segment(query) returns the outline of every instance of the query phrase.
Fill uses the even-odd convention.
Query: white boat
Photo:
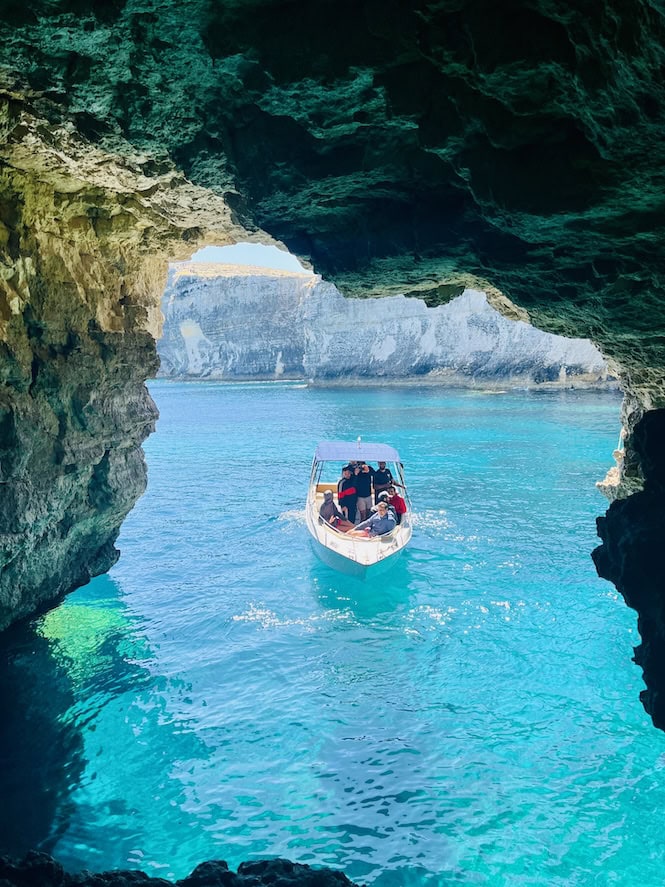
[[[359,440],[354,442],[325,441],[318,444],[313,461],[306,507],[306,523],[312,538],[315,551],[323,562],[335,569],[362,578],[377,574],[394,563],[398,555],[404,550],[412,535],[411,507],[404,481],[403,466],[398,452],[391,445],[366,443]],[[400,522],[389,534],[367,538],[349,536],[322,519],[319,513],[326,489],[333,491],[335,504],[339,507],[337,488],[343,466],[352,461],[364,461],[376,468],[377,462],[385,462],[398,486],[398,492],[406,502],[407,510]]]

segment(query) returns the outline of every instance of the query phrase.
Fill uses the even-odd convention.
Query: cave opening
[[[553,795],[537,790],[573,755],[587,779],[604,762],[600,783],[617,780],[625,748],[595,728],[609,714],[616,728],[629,720],[636,772],[654,766],[654,752],[637,699],[639,677],[625,654],[634,641],[632,617],[595,574],[588,556],[600,502],[594,486],[615,443],[620,394],[572,386],[571,363],[534,344],[536,331],[517,321],[521,346],[552,361],[536,363],[535,390],[509,390],[485,377],[470,389],[448,389],[419,373],[410,385],[374,385],[307,384],[311,375],[277,373],[274,353],[251,374],[175,374],[148,383],[161,412],[157,431],[144,442],[151,483],[122,526],[119,562],[34,621],[43,669],[60,688],[41,720],[40,738],[53,736],[54,765],[69,775],[29,829],[8,830],[53,853],[68,869],[136,867],[170,878],[182,877],[202,859],[223,856],[232,864],[266,853],[341,868],[356,881],[410,868],[415,845],[424,879],[441,874],[440,827],[455,830],[458,845],[446,866],[467,868],[478,853],[477,838],[453,812],[470,806],[488,822],[517,801],[528,812],[520,827],[520,845],[540,853],[537,823],[551,814]],[[422,504],[411,558],[374,586],[341,582],[315,564],[303,540],[302,499],[313,441],[357,432],[398,440],[414,501]],[[379,325],[378,341],[363,344],[384,364],[410,331],[437,341],[426,320],[448,311],[398,297],[385,301],[391,312],[377,325],[377,303],[334,297],[332,285],[297,267],[273,275],[282,289],[276,302],[288,333],[298,323],[283,307],[308,301],[284,291],[285,280],[323,291],[334,312],[318,324],[338,336]],[[196,315],[178,315],[176,328],[215,341],[201,305],[222,329],[235,332],[230,351],[241,361],[241,330],[253,337],[277,321],[259,303],[224,290],[228,309],[203,297],[193,266],[208,266],[206,253],[180,276]],[[454,339],[475,342],[494,333],[494,342],[465,366],[485,366],[507,328],[478,295],[464,303]],[[109,454],[101,452],[90,501],[108,503],[115,480]],[[577,817],[577,805],[565,801],[574,783],[559,775],[564,826],[549,818],[556,842]],[[19,683],[30,663],[23,636],[16,635],[7,679]],[[487,872],[502,871],[514,842],[514,827],[501,830]],[[12,730],[13,758],[19,767],[41,755],[41,746]],[[625,811],[627,799],[618,794],[608,816],[588,823],[594,832]],[[8,817],[22,823],[28,808],[14,785]],[[34,723],[39,693],[26,704],[25,724]],[[81,400],[76,412],[85,423],[87,402]],[[48,792],[49,773],[33,794]],[[626,685],[635,702],[626,716]],[[524,353],[510,372],[525,368]],[[580,849],[579,866],[592,865]]]
[[[605,785],[621,778],[625,749],[619,741],[628,718],[634,778],[658,764],[637,700],[640,677],[625,654],[636,641],[632,617],[594,573],[587,553],[596,543],[592,523],[601,507],[594,487],[615,444],[619,394],[575,387],[574,361],[536,343],[537,331],[517,320],[518,341],[480,293],[469,295],[452,339],[462,355],[456,371],[476,374],[472,387],[446,392],[432,360],[441,343],[430,315],[447,317],[451,307],[392,295],[374,340],[365,339],[353,384],[340,386],[334,364],[350,360],[352,335],[376,330],[378,301],[346,299],[306,270],[283,269],[277,280],[296,279],[335,311],[319,323],[313,300],[282,293],[270,303],[292,307],[271,317],[261,301],[209,305],[219,327],[233,332],[224,373],[215,379],[208,358],[221,347],[199,317],[178,316],[176,328],[190,371],[148,385],[161,410],[159,433],[144,441],[152,480],[118,536],[123,556],[110,572],[116,531],[146,480],[138,448],[156,417],[131,366],[153,367],[154,307],[147,296],[160,274],[145,262],[134,291],[123,283],[76,340],[61,326],[32,325],[30,336],[67,375],[71,415],[61,408],[46,360],[29,363],[29,396],[52,409],[61,489],[70,483],[82,521],[63,513],[56,533],[94,551],[85,568],[98,576],[34,622],[44,669],[59,686],[44,723],[31,709],[17,724],[40,724],[39,737],[53,735],[54,758],[34,795],[47,794],[54,766],[68,775],[28,830],[15,825],[30,813],[15,785],[10,786],[12,833],[56,854],[70,869],[136,866],[174,879],[222,850],[232,864],[267,852],[340,867],[356,880],[410,867],[415,843],[426,879],[440,874],[440,828],[452,829],[460,841],[448,867],[471,867],[479,852],[478,839],[453,812],[471,806],[484,823],[505,815],[507,799],[525,809],[519,845],[543,854],[537,823],[546,820],[553,836],[548,855],[578,819],[574,782],[560,775],[573,758],[584,778]],[[319,572],[302,542],[302,491],[313,440],[334,434],[397,435],[416,501],[426,502],[412,556],[394,577],[370,589],[351,587]],[[289,378],[286,350],[307,308],[309,360]],[[617,817],[643,815],[620,790],[603,816],[589,818],[587,835],[610,827]],[[106,445],[91,453],[82,494],[77,487],[85,432],[103,419]],[[103,208],[75,219],[85,233],[113,233],[118,215]],[[487,876],[504,870],[515,840],[513,827],[500,832]],[[5,758],[29,767],[43,749],[13,727],[12,745],[27,752]],[[102,372],[101,396],[79,383],[70,368],[80,359],[84,378]],[[17,639],[7,680],[17,682],[29,665]],[[243,343],[264,334],[251,371],[241,370]],[[323,384],[310,385],[322,349],[321,328],[330,341]],[[400,357],[417,369],[409,387],[393,385]],[[537,390],[505,391],[505,365],[513,378],[528,379]],[[415,361],[405,356],[408,337],[428,344]],[[497,341],[503,342],[504,379],[497,382]],[[68,281],[60,297],[68,311],[75,303]],[[86,254],[76,272],[95,282]],[[575,865],[591,867],[591,855],[581,846]],[[372,365],[383,384],[365,388]],[[114,271],[125,274],[127,258],[114,256]],[[609,373],[592,364],[596,383],[605,383]],[[196,276],[184,274],[194,306]],[[566,811],[561,821],[551,818],[552,801]],[[560,779],[560,795],[538,791]],[[281,357],[271,329],[282,328]],[[79,573],[66,577],[72,586],[89,578]],[[638,848],[629,842],[624,852],[632,863]],[[610,718],[610,737],[597,731]]]
[[[250,380],[304,379],[312,384],[403,383],[409,380],[455,387],[518,388],[582,388],[619,389],[618,379],[591,341],[544,334],[529,323],[526,316],[504,298],[468,287],[438,287],[435,300],[426,289],[418,299],[414,294],[348,299],[334,286],[302,265],[295,256],[274,246],[243,242],[230,246],[201,248],[188,260],[172,263],[162,305],[164,323],[158,347],[161,363],[159,375],[168,378]]]
[[[298,481],[293,475],[288,451],[296,438],[299,448],[299,465],[308,455],[313,429],[321,434],[326,426],[319,418],[312,424],[312,413],[297,413],[288,421],[289,411],[295,401],[287,399],[278,404],[273,396],[276,389],[273,386],[270,400],[255,400],[251,422],[247,418],[250,411],[245,398],[250,387],[242,384],[224,387],[223,380],[212,380],[199,398],[195,388],[188,386],[184,395],[178,390],[181,384],[175,381],[165,389],[167,399],[162,411],[169,424],[161,441],[159,433],[148,441],[148,447],[156,446],[153,456],[163,467],[175,454],[185,456],[185,464],[181,463],[182,481],[176,496],[183,500],[188,515],[204,513],[217,515],[222,521],[231,501],[231,511],[237,507],[241,514],[233,515],[234,533],[249,540],[252,550],[263,545],[263,537],[275,530],[275,538],[281,535],[289,548],[290,565],[294,568],[293,586],[285,582],[274,563],[265,567],[265,575],[256,577],[251,558],[246,553],[241,558],[249,568],[241,576],[223,578],[219,571],[206,580],[214,595],[240,594],[245,608],[230,614],[234,625],[254,626],[257,635],[251,635],[260,647],[264,632],[279,636],[284,644],[284,636],[299,634],[296,626],[304,624],[303,632],[317,633],[316,625],[327,620],[346,621],[358,631],[358,626],[372,626],[374,631],[390,631],[390,619],[399,613],[403,630],[413,637],[423,637],[426,647],[437,630],[444,631],[445,642],[442,641],[442,648],[459,629],[463,640],[479,630],[479,622],[470,620],[463,628],[457,623],[453,605],[438,607],[432,602],[418,601],[419,589],[407,591],[414,606],[408,607],[407,617],[400,596],[390,584],[368,599],[359,591],[335,588],[333,582],[323,583],[320,576],[313,576],[293,552],[297,547],[297,513],[300,508]],[[468,462],[468,451],[478,459],[478,440],[469,440],[468,429],[458,423],[462,415],[468,413],[470,399],[482,399],[487,408],[487,416],[500,415],[502,411],[492,404],[500,401],[496,394],[475,392],[449,404],[438,399],[431,391],[418,405],[417,412],[426,416],[429,423],[436,423],[435,415],[457,417],[448,429],[444,423],[429,426],[429,431],[437,435],[437,498],[443,503],[442,507],[432,509],[427,519],[430,525],[422,527],[429,539],[419,558],[433,557],[434,546],[448,545],[457,580],[467,589],[474,570],[473,558],[464,557],[464,550],[480,544],[474,539],[470,521],[463,522],[463,532],[460,529],[461,504],[453,522],[446,513],[446,496],[451,495],[459,503],[465,498],[480,510],[480,502],[487,508],[497,525],[515,518],[502,514],[516,501],[523,507],[522,479],[510,496],[502,485],[502,497],[487,499],[487,490],[492,488],[489,478],[506,473],[501,454],[515,446],[513,438],[522,436],[521,422],[531,428],[533,417],[529,418],[529,411],[516,413],[515,424],[508,430],[504,426],[500,434],[486,425],[482,425],[484,451],[491,453],[492,473],[483,475],[483,482],[475,481],[465,489],[461,479],[447,476],[447,466],[450,461],[473,467],[468,476],[475,477],[474,471],[480,471],[476,461]],[[591,704],[586,694],[595,681],[594,660],[599,651],[587,649],[588,658],[574,659],[576,642],[583,647],[586,643],[582,637],[601,635],[612,625],[609,642],[612,646],[611,658],[619,660],[632,669],[629,681],[634,703],[639,687],[639,673],[626,659],[635,638],[632,613],[622,614],[616,595],[595,577],[590,580],[597,590],[591,593],[595,605],[599,598],[610,605],[602,618],[596,611],[592,623],[584,622],[585,592],[578,585],[576,598],[573,603],[566,597],[566,605],[552,613],[551,624],[545,615],[559,594],[558,586],[553,585],[554,595],[543,603],[543,608],[530,629],[535,639],[540,633],[545,633],[552,644],[561,644],[561,658],[556,660],[556,665],[538,658],[534,660],[522,648],[521,655],[525,657],[519,674],[526,673],[524,697],[519,699],[528,710],[527,691],[531,687],[531,675],[534,668],[543,668],[543,680],[550,680],[569,654],[580,672],[572,672],[569,665],[563,670],[572,681],[578,680],[584,689],[576,699],[566,695],[566,702],[554,707],[553,713],[566,724],[566,730],[589,741],[593,731],[589,722],[582,722],[581,709]],[[550,402],[548,409],[555,411],[534,421],[548,429],[549,444],[535,456],[527,447],[521,450],[519,459],[545,487],[553,477],[553,487],[558,493],[562,477],[565,497],[575,498],[569,483],[572,477],[583,477],[580,466],[567,464],[559,477],[547,473],[560,460],[560,450],[566,450],[568,456],[579,449],[577,455],[581,461],[586,458],[580,429],[575,420],[567,427],[566,435],[558,438],[554,429],[557,420],[567,411],[566,400],[583,403],[583,414],[593,415],[595,398],[583,392],[565,392],[559,400]],[[593,519],[602,510],[602,500],[594,494],[593,501],[587,500],[582,518],[578,511],[571,520],[578,531],[583,523],[586,525],[584,565],[576,559],[574,565],[566,562],[571,552],[565,546],[559,556],[553,555],[542,541],[539,555],[546,563],[551,555],[562,570],[560,579],[554,580],[555,574],[545,570],[544,583],[563,581],[569,591],[578,581],[579,575],[587,575],[591,567],[587,554],[596,542],[593,535]],[[170,574],[164,599],[180,607],[181,594],[172,581],[182,564],[198,563],[198,542],[211,532],[203,519],[190,524],[191,517],[183,518],[170,498],[168,508],[172,509],[170,534],[183,534],[189,540],[186,555],[177,562],[173,555],[168,558]],[[187,679],[183,679],[185,687],[176,693],[171,686],[165,694],[168,697],[167,708],[177,711],[177,718],[185,719],[189,705],[196,712],[195,719],[206,705],[219,713],[223,703],[217,694],[212,701],[206,695],[195,667]],[[385,433],[389,430],[390,417],[407,409],[398,396],[377,390],[370,396],[370,404],[363,402],[356,390],[343,393],[351,416],[364,415],[368,409],[384,418],[378,424]],[[524,609],[519,602],[490,588],[474,614],[476,618],[503,619],[506,626],[527,621],[519,612]],[[328,666],[336,674],[340,686],[345,691],[359,682],[363,690],[362,675],[355,671],[352,652],[335,636],[336,642],[341,642],[342,652],[334,655],[328,647],[321,651]],[[220,500],[212,491],[206,493],[205,487],[216,484],[219,477],[230,475],[229,481],[239,477],[250,480],[249,488],[252,496],[259,494],[259,511],[244,500],[235,502],[230,486],[226,486]],[[302,592],[302,575],[304,570],[306,581],[316,580],[315,607],[313,612],[299,600],[293,610],[286,613],[284,601],[280,601],[278,595],[267,600],[264,588],[273,584],[287,598]],[[211,728],[214,737],[210,741],[214,754],[208,747],[198,750],[204,761],[196,760],[188,791],[195,792],[194,785],[198,787],[210,753],[216,762],[221,754],[226,766],[231,766],[220,750],[225,730],[218,724]],[[591,489],[606,467],[605,461],[615,446],[618,423],[606,425],[606,416],[600,414],[592,423],[591,439],[600,434],[604,441],[602,470],[587,481]],[[594,712],[592,719],[597,724],[605,715],[594,706],[607,696],[612,706],[620,704],[623,709],[626,693],[623,670],[620,685],[618,681],[611,690],[604,678],[601,692],[589,710]],[[178,656],[185,642],[177,643],[177,629],[170,624],[159,643],[168,651],[170,667],[179,675]],[[482,653],[483,672],[499,696],[497,713],[501,723],[506,724],[501,707],[505,702],[501,688],[501,669],[496,675],[489,654]],[[158,551],[164,552],[164,541],[161,532],[148,530],[149,524],[159,525],[158,519],[144,517],[137,534],[141,539],[141,547],[154,544]],[[232,555],[226,553],[217,530],[206,545],[203,557],[208,566],[221,556],[228,567]],[[187,615],[186,622],[212,620],[215,625],[214,602],[205,597],[195,596],[200,613]],[[225,798],[224,789],[207,785],[204,790],[205,798],[195,808],[198,812],[212,805],[217,817],[223,804],[214,797],[216,791]],[[339,422],[344,410],[325,391],[319,408],[329,422],[332,415]],[[287,476],[282,494],[286,498],[287,507],[275,514],[274,472],[281,477],[284,472]],[[522,571],[526,568],[524,559],[512,560],[508,557],[491,563],[499,572]],[[331,793],[323,792],[324,803],[329,803],[338,790],[343,795],[349,786],[336,768],[331,778],[334,784]],[[569,621],[579,624],[580,633],[566,639],[551,629],[556,622]],[[139,589],[140,583],[129,575],[130,565],[121,561],[118,568],[123,570],[123,582],[147,601],[148,592]],[[185,436],[196,415],[196,422],[201,425],[201,448],[186,443],[180,438]],[[428,669],[436,671],[435,664],[446,654],[434,643],[430,649],[431,660],[417,664],[427,675]],[[233,655],[229,653],[231,676],[222,683],[227,694],[233,696],[233,678],[242,670],[242,663],[232,662]],[[203,475],[196,470],[197,452],[217,452],[212,462],[208,462]],[[244,717],[232,716],[247,729],[255,730],[259,747],[267,753],[260,727],[250,727],[247,712]],[[266,456],[251,441],[261,439],[269,427],[274,433],[270,433],[270,454]],[[191,405],[185,415],[177,416],[177,399],[181,396],[191,397],[195,405]],[[641,726],[636,728],[641,737],[645,719],[638,705],[633,705],[631,715]],[[153,492],[166,508],[168,492],[161,480]],[[289,658],[279,666],[288,676],[299,665]],[[222,456],[214,449],[217,436],[228,437]],[[223,407],[214,402],[221,387],[230,399]],[[305,692],[308,703],[302,711],[310,714],[314,694],[310,695],[311,688]],[[328,755],[335,744],[324,743],[323,759],[332,767]],[[362,808],[364,797],[349,790],[350,799]],[[507,655],[504,649],[492,647],[492,653],[501,659]],[[471,655],[463,643],[456,649],[459,656]],[[153,616],[147,617],[153,641],[158,633],[152,624]],[[298,398],[303,395],[296,390],[285,391],[285,397]],[[544,756],[553,752],[546,742],[538,751]],[[284,422],[274,427],[274,413],[283,414]],[[431,477],[419,479],[424,495]],[[447,447],[441,441],[448,433],[455,444]],[[537,523],[543,539],[547,538],[546,524]],[[128,539],[123,548],[135,549],[139,543]],[[540,395],[528,395],[523,398],[532,405]],[[593,739],[594,759],[602,752]],[[618,398],[614,400],[614,415],[618,420]],[[255,795],[246,805],[262,803]],[[452,704],[457,713],[460,711],[459,699]],[[322,773],[315,771],[314,781],[318,783]],[[456,528],[463,540],[455,542]],[[507,755],[510,744],[502,749],[501,755]],[[374,812],[374,804],[367,802],[367,809]],[[565,747],[571,749],[569,740],[562,740]],[[360,769],[354,771],[353,779],[359,778]],[[186,702],[177,695],[188,696],[191,702]],[[354,827],[366,827],[354,819]],[[173,452],[169,454],[167,441],[170,440]],[[529,566],[535,565],[539,559],[529,560]],[[245,665],[254,668],[251,657]],[[608,769],[603,778],[613,778]],[[139,503],[137,514],[147,503]],[[468,599],[454,599],[457,605]],[[474,414],[473,423],[482,421]],[[365,639],[371,646],[376,639]],[[354,759],[354,765],[360,768],[359,760]],[[526,724],[520,721],[521,728],[527,730]],[[530,767],[534,763],[529,750]],[[295,764],[295,772],[304,778]],[[191,593],[192,581],[186,582]],[[541,462],[545,463],[540,477]],[[212,663],[203,667],[213,669]],[[265,318],[258,318],[259,326]],[[251,385],[252,395],[257,389]],[[385,667],[390,663],[381,659]],[[432,795],[425,800],[432,803]],[[140,573],[151,573],[143,568]],[[649,741],[643,738],[645,748]],[[376,668],[371,675],[377,677]],[[529,664],[523,673],[524,663]],[[498,483],[505,484],[505,477]],[[524,529],[524,521],[518,523]],[[540,400],[544,403],[549,395]],[[615,762],[619,759],[610,755]]]
[[[473,866],[481,848],[476,826],[506,816],[485,866],[489,876],[504,869],[516,843],[542,861],[579,819],[575,781],[584,781],[586,809],[592,810],[573,864],[592,867],[592,836],[619,816],[643,817],[621,792],[609,803],[602,787],[623,778],[628,730],[633,779],[653,766],[657,756],[636,698],[639,676],[625,655],[635,635],[631,615],[594,573],[588,555],[599,498],[592,486],[617,437],[607,418],[618,415],[618,395],[576,390],[507,393],[352,387],[163,379],[148,384],[161,412],[157,432],[146,440],[149,488],[128,517],[118,542],[123,554],[115,568],[72,594],[40,621],[38,630],[73,689],[62,720],[77,727],[76,769],[58,807],[57,825],[43,844],[70,869],[135,866],[171,879],[184,876],[200,860],[222,856],[234,867],[242,860],[270,854],[340,868],[357,883],[376,877],[428,879]],[[301,514],[312,441],[360,424],[396,441],[405,454],[408,483],[421,510],[416,544],[408,560],[376,585],[343,581],[318,566],[305,546]],[[622,723],[621,741],[596,725]],[[450,829],[455,837],[442,861],[441,840]],[[542,818],[554,834],[542,847]],[[626,684],[635,703],[626,712]],[[638,847],[622,850],[632,861]]]
[[[5,760],[30,767],[44,749],[33,739],[53,736],[54,756],[32,793],[45,798],[43,819],[16,827],[31,811],[15,784],[8,788],[10,833],[51,851],[71,869],[133,866],[179,878],[202,859],[225,855],[231,863],[269,852],[342,868],[357,880],[410,866],[413,855],[411,823],[417,820],[416,841],[426,878],[439,874],[440,821],[461,837],[450,866],[470,867],[478,851],[477,838],[451,812],[469,802],[488,822],[505,811],[504,783],[525,808],[522,846],[539,849],[536,821],[544,817],[561,838],[536,787],[551,781],[543,760],[565,768],[566,755],[579,756],[587,779],[604,753],[603,782],[616,781],[621,755],[615,738],[626,717],[626,694],[637,700],[639,676],[624,653],[633,643],[634,625],[592,571],[593,519],[600,509],[592,483],[603,473],[616,436],[594,393],[562,385],[561,362],[538,368],[539,392],[488,392],[493,348],[475,348],[472,365],[486,368],[481,386],[446,397],[440,384],[415,392],[432,368],[425,358],[412,388],[345,386],[284,383],[286,358],[271,351],[260,382],[208,378],[205,387],[166,378],[149,384],[162,412],[158,434],[148,436],[157,417],[141,383],[156,370],[153,335],[158,326],[152,294],[162,270],[117,248],[113,236],[128,236],[113,200],[86,195],[93,207],[64,204],[82,238],[111,237],[113,263],[96,265],[85,248],[74,253],[72,275],[56,255],[33,289],[49,322],[29,324],[30,355],[25,384],[35,412],[12,433],[40,457],[28,419],[52,441],[57,495],[24,514],[42,546],[43,570],[61,567],[62,592],[100,574],[34,622],[43,670],[59,686],[45,719],[34,715],[41,698],[34,694],[10,739],[15,750]],[[319,572],[302,542],[302,487],[313,440],[351,427],[399,437],[418,502],[428,502],[409,567],[372,590],[344,587]],[[408,325],[391,313],[369,348],[384,375],[403,350],[408,330],[422,339],[428,313],[447,311],[397,296],[385,305],[409,307]],[[322,300],[338,299],[328,366],[349,358],[349,333],[376,325],[376,304],[368,299],[345,303],[324,280]],[[631,704],[628,717],[636,771],[656,766],[641,709]],[[265,330],[271,320],[255,302],[253,310],[231,306],[235,331]],[[458,343],[487,338],[487,324],[503,336],[500,319],[478,321],[469,309]],[[488,871],[503,871],[515,835],[504,830]],[[12,684],[33,664],[16,646],[8,656]],[[595,728],[608,711],[615,729],[608,753]],[[144,438],[151,476],[147,493],[124,521],[146,481],[139,445]],[[563,780],[566,832],[578,813],[565,799],[575,787]],[[546,706],[556,676],[566,677],[559,705]],[[76,543],[71,571],[58,540]],[[41,532],[50,509],[58,515],[52,535]],[[286,343],[291,342],[295,316],[283,315]],[[500,724],[497,749],[471,739],[492,736]],[[524,760],[536,779],[525,782],[515,760]],[[623,815],[625,797],[616,797],[609,817]],[[195,227],[185,227],[180,246],[197,240]],[[51,773],[66,775],[49,797]],[[459,769],[440,768],[441,757],[460,762]],[[37,724],[34,738],[20,733],[22,724]],[[543,721],[553,741],[539,743]],[[354,846],[360,832],[369,843],[365,851]],[[589,829],[609,827],[601,816]],[[339,322],[346,322],[341,355]],[[588,499],[575,494],[582,480]],[[230,356],[241,357],[239,338]],[[412,761],[423,762],[414,780]],[[526,341],[536,332],[521,326]]]
[[[642,679],[625,654],[632,645],[644,676],[643,705],[657,727],[665,727],[665,630],[662,573],[665,462],[662,229],[663,15],[650,4],[613,3],[578,9],[528,3],[315,4],[27,0],[3,4],[0,219],[0,625],[27,618],[6,633],[1,661],[7,709],[2,835],[56,851],[71,869],[134,866],[175,878],[201,859],[228,853],[231,862],[272,852],[343,869],[362,883],[426,885],[444,880],[659,883],[662,741],[635,703]],[[348,429],[397,437],[423,515],[415,543],[396,577],[372,588],[342,587],[312,564],[301,543],[301,463],[308,461],[312,439]],[[348,307],[325,280],[279,318],[237,301],[223,343],[196,317],[180,316],[171,344],[187,340],[150,386],[161,406],[160,420],[143,382],[156,376],[161,294],[168,255],[182,260],[193,245],[245,234],[287,242],[349,296],[413,295],[408,323],[391,314],[373,334],[376,307],[368,298]],[[638,613],[638,626],[592,569],[593,519],[601,509],[594,486],[615,443],[616,394],[576,388],[570,363],[543,354],[533,374],[512,346],[502,353],[518,390],[500,391],[487,328],[513,341],[501,322],[469,313],[452,342],[467,359],[443,368],[435,362],[441,340],[425,309],[449,310],[462,271],[512,297],[515,315],[555,334],[592,336],[623,380],[625,452],[605,487],[613,502],[598,526],[594,565]],[[421,343],[410,386],[395,384],[412,341]],[[445,390],[453,374],[472,374],[480,385]],[[317,296],[339,310],[317,325]],[[79,586],[59,607],[41,609]]]

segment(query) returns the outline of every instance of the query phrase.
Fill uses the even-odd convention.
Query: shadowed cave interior
[[[159,307],[169,259],[185,259],[199,246],[247,240],[282,244],[351,297],[408,293],[439,305],[472,284],[485,291],[495,308],[550,332],[592,339],[611,363],[624,389],[625,457],[609,492],[612,504],[597,522],[601,543],[592,556],[600,575],[611,580],[637,614],[641,643],[635,652],[646,686],[641,698],[656,727],[665,728],[665,633],[661,543],[665,473],[663,258],[665,25],[661,11],[646,2],[605,2],[586,9],[543,1],[494,3],[316,3],[251,0],[234,4],[74,0],[3,4],[0,73],[2,145],[0,149],[0,505],[1,525],[0,624],[4,629],[113,565],[120,524],[146,486],[141,443],[154,428],[155,409],[143,383],[155,373]]]

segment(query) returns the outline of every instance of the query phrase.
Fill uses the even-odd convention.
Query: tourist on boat
[[[355,523],[356,518],[357,496],[357,491],[352,471],[348,464],[342,470],[342,478],[338,484],[338,499],[340,508],[350,522]]]
[[[364,462],[359,462],[356,468],[355,475],[355,481],[358,498],[357,501],[357,510],[359,514],[360,521],[364,521],[370,513],[372,508],[372,480],[374,473],[373,467]]]
[[[334,502],[333,493],[332,489],[324,491],[324,500],[319,510],[319,513],[322,519],[340,531],[344,532],[355,527],[353,523],[345,519],[342,513]]]
[[[374,473],[373,479],[375,498],[375,502],[378,503],[379,499],[379,493],[387,490],[390,485],[394,483],[393,475],[389,468],[387,468],[385,461],[378,461],[378,468]]]
[[[371,515],[368,519],[358,524],[355,528],[348,531],[348,536],[367,537],[374,537],[387,534],[395,528],[396,524],[395,515],[386,503],[382,500],[377,503],[377,511]]]
[[[384,502],[392,513],[394,515],[396,523],[398,522],[397,517],[397,513],[394,507],[390,504],[389,499],[389,494],[387,490],[379,493],[377,498],[379,503]],[[377,505],[374,505],[371,510],[373,512],[377,512]]]
[[[395,511],[397,523],[400,524],[402,519],[402,515],[406,513],[407,509],[405,501],[397,492],[395,486],[392,485],[387,488],[388,500],[388,505]]]

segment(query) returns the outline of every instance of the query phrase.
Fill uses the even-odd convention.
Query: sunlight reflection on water
[[[139,866],[166,877],[182,877],[204,858],[224,858],[232,864],[271,854],[340,867],[352,878],[383,887],[456,883],[660,884],[658,815],[665,802],[663,737],[651,728],[638,700],[641,676],[631,661],[635,617],[593,570],[594,517],[605,508],[593,485],[605,472],[616,438],[619,404],[617,397],[583,393],[481,395],[428,389],[327,391],[290,387],[154,384],[161,415],[158,434],[148,440],[149,489],[122,529],[120,563],[37,623],[49,651],[39,648],[44,670],[56,666],[72,700],[50,718],[74,724],[82,748],[60,801],[57,827],[44,843],[72,868]],[[316,561],[308,543],[303,507],[312,451],[319,440],[360,434],[396,444],[404,458],[415,512],[412,546],[387,575],[362,582],[339,575]]]

